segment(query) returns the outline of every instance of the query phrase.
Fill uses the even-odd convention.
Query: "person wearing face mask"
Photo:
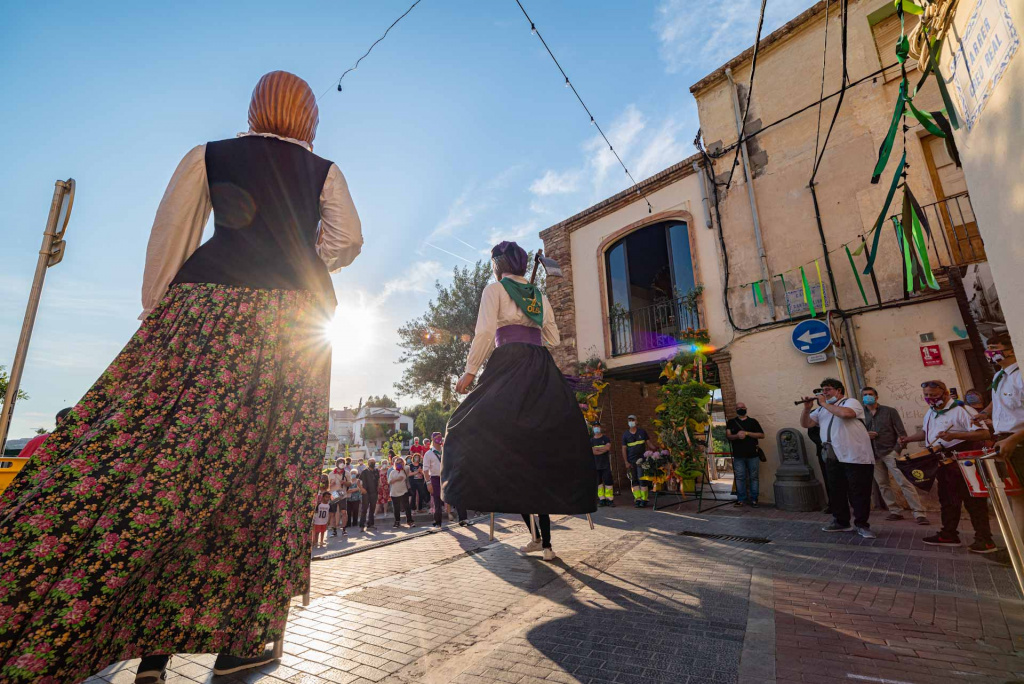
[[[593,427],[593,436],[591,440],[591,447],[594,455],[595,467],[597,471],[597,482],[599,506],[615,506],[614,497],[613,480],[610,462],[611,440],[604,434],[600,422],[594,422]]]
[[[1015,434],[1024,432],[1024,379],[1017,363],[1011,339],[1007,332],[989,338],[985,353],[990,362],[999,368],[991,384],[992,398],[991,403],[980,412],[974,424],[983,424],[989,421],[1001,452],[1010,460],[1018,476],[1024,471],[1024,459],[1017,448],[1020,438],[1012,438]]]
[[[864,408],[858,400],[845,397],[845,387],[839,380],[827,378],[821,382],[821,393],[813,397],[804,397],[800,423],[805,430],[816,425],[820,427],[827,466],[827,483],[833,523],[821,529],[828,532],[856,531],[861,537],[872,539],[877,536],[870,528],[871,484],[873,477],[875,459],[867,429],[864,424]],[[854,528],[850,524],[850,511],[852,507]],[[818,407],[811,411],[816,402]]]
[[[890,485],[890,476],[897,482],[918,525],[930,524],[915,488],[906,478],[896,465],[896,458],[902,449],[898,439],[907,435],[899,413],[895,408],[879,403],[877,389],[868,386],[862,389],[862,403],[866,407],[865,422],[875,455],[874,478],[884,502],[889,511],[886,520],[894,521],[903,519],[902,509],[897,502]]]
[[[974,410],[952,399],[945,383],[939,380],[930,380],[922,383],[923,400],[931,407],[924,417],[922,429],[916,433],[899,439],[900,446],[912,442],[924,442],[929,446],[937,445],[946,449],[955,448],[960,452],[981,448],[979,442],[990,437],[988,429],[974,427],[972,420],[977,416]],[[986,499],[971,497],[962,473],[955,461],[941,464],[936,474],[941,512],[942,528],[939,533],[923,539],[923,544],[937,546],[961,546],[958,530],[962,506],[967,509],[975,534],[975,541],[968,547],[972,553],[990,553],[1000,550],[993,544]]]
[[[407,523],[410,528],[415,527],[412,511],[409,501],[409,478],[408,473],[405,469],[405,460],[400,456],[394,459],[393,467],[388,472],[387,476],[390,495],[392,501],[395,519],[394,527],[398,528],[401,524],[401,513],[403,506],[406,513]]]
[[[628,430],[623,434],[622,445],[622,458],[631,481],[631,487],[634,498],[634,507],[646,507],[648,502],[650,481],[640,479],[643,473],[639,462],[647,450],[653,451],[657,449],[644,429],[638,426],[636,415],[628,415]]]
[[[736,416],[726,423],[726,437],[732,444],[733,460],[737,491],[737,499],[733,506],[742,507],[748,500],[752,508],[758,508],[760,452],[757,441],[764,438],[763,429],[757,420],[749,417],[744,403],[738,402],[736,406]]]
[[[975,411],[982,412],[987,408],[987,403],[982,393],[976,389],[972,388],[966,391],[964,397],[964,403]]]

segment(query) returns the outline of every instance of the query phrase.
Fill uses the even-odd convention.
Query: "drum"
[[[930,491],[935,480],[937,471],[941,465],[949,460],[948,456],[942,448],[937,446],[933,446],[921,451],[897,457],[895,461],[897,466],[903,475],[916,487],[926,492]]]
[[[958,466],[966,482],[971,496],[977,498],[989,498],[988,486],[982,473],[982,467],[978,459],[991,453],[988,449],[956,452],[954,454]],[[997,469],[1007,495],[1016,495],[1024,492],[1016,473],[1004,463],[997,463]]]

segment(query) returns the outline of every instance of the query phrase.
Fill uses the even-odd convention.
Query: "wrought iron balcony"
[[[985,248],[979,232],[970,198],[966,191],[921,207],[932,230],[933,239],[929,241],[929,252],[936,258],[936,266],[960,266],[986,260]],[[937,232],[940,237],[934,237]]]
[[[658,301],[651,305],[626,311],[613,309],[609,316],[609,322],[612,350],[612,356],[617,356],[675,346],[681,339],[685,339],[688,330],[695,330],[703,328],[699,310],[694,295],[684,295],[676,298]]]

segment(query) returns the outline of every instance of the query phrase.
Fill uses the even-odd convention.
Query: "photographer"
[[[873,539],[877,536],[870,528],[869,522],[871,495],[875,459],[871,441],[864,423],[864,408],[858,400],[845,397],[845,389],[841,381],[827,377],[821,384],[821,393],[813,397],[804,397],[800,424],[805,430],[816,425],[820,427],[827,469],[827,483],[833,523],[821,529],[827,532],[853,531],[850,522],[850,509],[853,508],[853,520],[857,533],[864,538]]]

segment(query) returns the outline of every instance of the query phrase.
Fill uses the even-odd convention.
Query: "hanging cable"
[[[560,72],[564,80],[565,87],[571,90],[588,116],[591,124],[595,127],[613,155],[620,165],[631,182],[633,187],[637,187],[638,184],[611,143],[603,130],[571,81],[524,7],[520,0],[516,0],[517,4],[530,25],[531,32],[536,35]],[[650,214],[653,210],[652,205],[646,196],[637,188],[636,193],[644,198]]]
[[[342,89],[342,81],[347,74],[357,69],[361,61],[368,56],[377,44],[384,40],[392,28],[413,10],[422,0],[415,0],[411,6],[391,24],[379,38],[371,44],[365,53],[356,61],[354,65],[341,74],[336,83],[337,91],[341,93]],[[335,84],[332,84],[332,86],[326,89],[317,99],[318,103]]]
[[[746,97],[747,98],[741,121],[741,138],[744,133],[752,99],[753,87],[759,48],[767,0],[762,0],[751,63],[751,69]],[[735,170],[739,162],[740,146],[738,145],[730,171],[729,177],[725,185],[727,190],[731,185]]]
[[[829,11],[830,7],[830,0],[826,0],[825,13],[824,11],[825,21],[821,76],[821,87],[818,104],[816,131],[816,141],[814,158],[817,159],[819,151],[819,143],[822,106],[824,99],[824,93],[825,75],[827,59]]]
[[[842,105],[849,80],[847,68],[848,24],[848,0],[841,0],[841,41],[842,67],[841,86],[837,103],[832,119],[820,152],[816,159],[809,183],[812,187],[822,159],[826,150],[829,139]],[[826,14],[826,28],[828,19]]]

